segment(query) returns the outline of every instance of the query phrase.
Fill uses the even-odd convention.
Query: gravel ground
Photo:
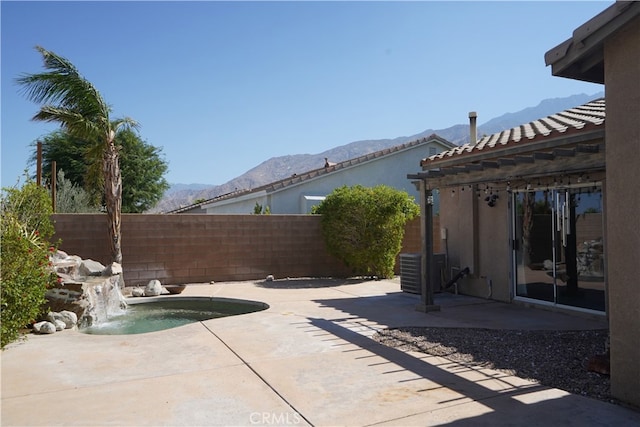
[[[566,331],[545,331],[499,330],[464,328],[440,328],[409,327],[383,330],[372,337],[379,343],[405,351],[416,351],[446,358],[457,363],[478,365],[500,371],[572,393],[617,404],[618,402],[610,397],[610,377],[586,370],[587,360],[594,355],[604,353],[608,330]]]

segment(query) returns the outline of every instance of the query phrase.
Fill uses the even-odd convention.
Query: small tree
[[[19,338],[20,330],[38,317],[42,305],[45,301],[46,289],[57,279],[49,267],[49,255],[51,250],[49,240],[54,232],[50,217],[52,210],[50,197],[45,189],[29,179],[22,188],[4,188],[1,200],[0,284],[2,291],[0,295],[1,321],[1,348]]]
[[[56,196],[56,213],[95,213],[99,212],[99,209],[91,205],[91,196],[84,189],[67,179],[63,170],[59,170],[57,174],[56,185],[57,183]]]
[[[168,170],[168,165],[162,154],[162,149],[151,145],[141,138],[139,134],[129,129],[123,129],[116,134],[116,142],[119,146],[121,151],[121,163],[123,184],[122,197],[122,211],[128,213],[142,213],[154,207],[170,187],[164,176]]]
[[[410,220],[419,215],[419,207],[406,192],[382,185],[370,188],[357,185],[352,187],[344,186],[336,189],[319,205],[313,209],[313,213],[322,215],[322,231],[328,251],[343,261],[357,275],[376,276],[382,278],[393,278],[395,260],[401,249],[405,224]]]
[[[123,183],[122,192],[122,213],[141,213],[155,206],[169,186],[163,175],[168,171],[168,165],[162,155],[162,150],[147,143],[138,133],[128,129],[120,129],[115,136],[115,142],[120,153],[120,164]],[[104,204],[104,185],[98,163],[92,163],[90,145],[82,139],[74,137],[64,130],[56,130],[41,138],[42,148],[42,164],[44,179],[50,179],[51,167],[54,160],[58,170],[65,170],[65,178],[76,186],[85,190],[90,195],[90,204],[98,208]],[[29,160],[30,164],[35,164],[37,160],[36,142],[32,144],[34,150]]]
[[[268,205],[264,207],[259,203],[257,201],[254,206],[253,214],[256,215],[270,215],[271,213],[270,208]]]

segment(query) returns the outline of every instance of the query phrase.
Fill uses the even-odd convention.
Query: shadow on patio
[[[640,421],[640,414],[615,406],[571,394],[503,373],[469,364],[460,364],[441,357],[412,354],[379,344],[366,336],[372,324],[363,319],[350,316],[346,318],[329,320],[318,318],[307,319],[317,334],[317,328],[326,332],[328,340],[336,340],[336,345],[343,345],[346,352],[354,352],[355,358],[371,358],[371,366],[388,364],[388,369],[383,375],[395,375],[402,373],[399,382],[427,381],[427,387],[414,388],[414,392],[423,396],[425,406],[401,418],[385,421],[385,425],[401,425],[405,424],[475,426],[482,425],[557,425],[560,420],[566,425],[596,425],[616,418],[615,424],[627,425]],[[371,353],[360,355],[361,348]]]

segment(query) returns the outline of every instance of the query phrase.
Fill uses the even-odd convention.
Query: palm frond
[[[37,45],[36,49],[42,54],[45,68],[49,72],[23,75],[15,80],[22,87],[22,91],[27,98],[35,103],[51,105],[65,109],[74,110],[88,117],[109,116],[110,109],[97,90],[91,83],[82,76],[71,62]],[[40,120],[36,114],[33,120]],[[54,121],[49,114],[48,121]]]
[[[97,142],[103,133],[102,127],[95,121],[80,112],[72,109],[57,107],[49,105],[44,105],[40,110],[33,118],[34,120],[48,122],[55,122],[60,123],[61,127],[66,130],[69,135],[75,137],[89,141],[93,140]]]
[[[111,121],[111,128],[117,133],[123,130],[129,129],[133,129],[137,130],[140,128],[140,124],[132,118],[128,117],[121,118],[115,119]]]

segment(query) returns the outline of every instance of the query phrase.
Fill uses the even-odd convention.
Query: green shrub
[[[255,215],[270,215],[271,213],[270,208],[268,205],[263,208],[263,207],[260,203],[256,202],[254,206],[253,213]]]
[[[370,188],[358,185],[351,187],[344,186],[336,189],[319,205],[313,209],[313,213],[322,215],[322,231],[328,251],[345,263],[355,275],[372,276],[383,278],[393,278],[395,260],[401,249],[405,223],[419,215],[419,208],[412,198],[406,192],[382,185]]]
[[[39,316],[41,308],[45,301],[46,289],[54,283],[56,276],[50,268],[49,253],[55,250],[48,242],[55,230],[50,218],[52,211],[50,198],[44,188],[40,187],[32,181],[28,181],[21,189],[13,188],[3,189],[1,204],[0,269],[1,349],[18,338],[22,329]]]

